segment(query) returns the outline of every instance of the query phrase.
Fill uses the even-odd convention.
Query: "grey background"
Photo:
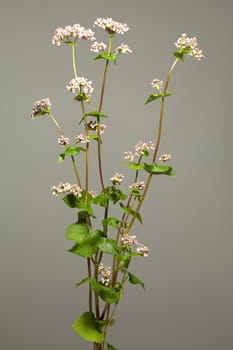
[[[167,99],[164,133],[160,152],[172,152],[172,162],[177,174],[176,178],[158,177],[154,182],[142,212],[144,225],[135,227],[135,232],[150,248],[150,257],[136,261],[131,270],[144,280],[146,287],[145,293],[138,287],[127,286],[123,301],[118,310],[116,325],[110,333],[110,342],[120,349],[197,350],[231,350],[233,346],[233,303],[232,170],[232,26],[233,4],[231,0],[213,1],[158,0],[130,1],[40,1],[30,0],[14,1],[1,1],[0,9],[1,45],[0,85],[1,91],[1,249],[0,256],[1,278],[0,347],[4,350],[59,350],[90,349],[91,345],[81,340],[71,328],[71,324],[86,308],[86,288],[75,289],[75,283],[86,275],[83,260],[66,252],[70,244],[65,240],[64,231],[75,218],[75,213],[64,206],[61,200],[50,197],[50,187],[62,180],[73,181],[73,176],[68,164],[57,164],[56,158],[59,151],[56,131],[46,118],[32,122],[29,116],[34,100],[49,96],[53,103],[55,114],[71,138],[77,134],[77,107],[64,87],[73,76],[70,52],[67,47],[53,47],[50,42],[56,27],[77,23],[89,27],[97,17],[110,16],[129,25],[131,30],[118,42],[127,42],[133,51],[133,55],[119,59],[117,67],[111,67],[104,112],[110,115],[105,136],[104,165],[106,179],[117,171],[126,171],[121,165],[124,151],[132,148],[136,141],[152,139],[158,118],[158,105],[143,106],[145,99],[151,92],[150,82],[155,76],[163,79],[172,60],[173,43],[182,32],[197,36],[206,56],[203,62],[190,59],[178,65],[172,80],[171,89],[175,94]],[[101,62],[93,64],[85,43],[80,58],[80,69],[97,87],[102,71]],[[98,184],[93,173],[93,189],[98,189]]]

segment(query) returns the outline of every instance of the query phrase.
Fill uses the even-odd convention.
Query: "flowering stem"
[[[75,161],[73,156],[71,156],[72,163],[74,170],[78,185],[81,187],[81,182],[78,171]],[[48,114],[50,118],[55,125],[58,131],[60,136],[64,135],[63,134],[63,130],[62,129],[54,117],[50,112],[49,114]]]
[[[105,189],[103,177],[102,166],[101,147],[100,128],[100,118],[97,118],[98,126],[98,159],[99,171],[101,186],[104,193],[105,193]],[[106,60],[103,79],[102,84],[100,99],[98,111],[100,112],[102,111],[103,103],[104,96],[107,78],[109,64],[109,60]],[[112,42],[112,35],[109,35],[109,40],[107,53],[110,54],[111,50]]]
[[[165,95],[173,72],[176,64],[178,62],[178,58],[176,58],[169,70],[167,76],[166,81],[164,87],[162,100],[160,110],[160,114],[159,127],[157,136],[157,140],[153,156],[153,161],[154,163],[157,156],[157,155],[160,143],[162,131],[163,121],[164,112],[165,100]],[[130,231],[135,220],[145,199],[153,174],[150,174],[148,177],[143,194],[141,199],[130,222],[127,228],[126,232]]]

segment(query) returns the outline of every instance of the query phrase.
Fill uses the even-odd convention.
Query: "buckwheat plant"
[[[144,287],[144,282],[130,271],[130,267],[133,260],[148,256],[149,248],[143,243],[139,241],[133,231],[135,220],[142,224],[140,212],[152,180],[157,175],[175,176],[173,168],[165,163],[171,160],[171,154],[158,155],[162,131],[165,101],[171,94],[168,89],[172,74],[178,61],[183,61],[188,56],[192,56],[199,61],[205,57],[198,47],[197,38],[182,34],[175,43],[174,61],[169,69],[164,83],[161,79],[153,78],[151,84],[153,93],[146,99],[145,104],[156,101],[160,103],[159,125],[154,141],[137,141],[134,150],[125,151],[124,157],[125,163],[132,171],[132,179],[125,194],[121,189],[121,184],[124,180],[124,175],[119,172],[113,173],[109,180],[104,177],[102,162],[102,148],[104,144],[105,125],[101,122],[108,117],[103,111],[103,105],[110,65],[116,63],[119,56],[123,54],[127,55],[132,53],[130,47],[124,43],[114,48],[114,40],[116,36],[125,34],[129,29],[127,24],[118,22],[110,18],[97,18],[92,25],[98,30],[104,30],[106,34],[106,42],[97,42],[93,31],[78,24],[56,29],[51,44],[59,46],[63,44],[71,47],[73,77],[67,84],[66,88],[73,96],[78,109],[77,113],[79,124],[76,138],[71,142],[53,114],[51,101],[48,97],[35,102],[31,114],[32,119],[42,116],[47,116],[54,124],[58,132],[58,137],[57,141],[61,150],[57,161],[62,163],[66,158],[70,158],[74,173],[74,183],[62,182],[51,187],[52,196],[61,196],[65,204],[76,211],[74,222],[66,229],[66,238],[74,242],[69,252],[84,259],[87,265],[87,275],[77,283],[77,287],[86,284],[88,289],[87,309],[72,325],[73,329],[85,340],[92,343],[94,350],[117,350],[107,340],[107,331],[114,323],[115,312],[123,294],[123,290],[126,282]],[[102,60],[104,64],[102,82],[99,94],[98,107],[94,107],[94,89],[92,81],[82,75],[81,68],[77,66],[76,49],[81,50],[83,40],[90,41],[90,51],[95,54],[94,61]],[[90,154],[96,148],[98,161],[99,189],[96,193],[89,182],[90,174]],[[98,205],[101,209],[97,211],[102,213],[101,220],[96,221],[95,212]],[[85,169],[83,178],[79,175],[81,167]],[[120,208],[120,216],[116,216],[115,212],[119,213],[116,207]],[[106,265],[106,261],[110,262],[110,266]]]

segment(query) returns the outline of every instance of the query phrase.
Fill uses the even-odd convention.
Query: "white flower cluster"
[[[65,145],[69,145],[70,139],[65,137],[62,135],[60,135],[57,140],[58,144],[65,146]]]
[[[98,124],[96,121],[92,121],[88,123],[89,130],[90,129],[96,131],[98,131],[98,126],[100,130],[100,135],[104,134],[104,133],[106,126],[105,124],[99,124],[99,127]]]
[[[68,193],[69,194],[73,194],[78,197],[81,197],[82,193],[82,191],[81,187],[76,184],[64,183],[61,182],[60,184],[52,186],[51,190],[52,194],[53,195],[57,196],[59,194],[64,194]]]
[[[59,46],[64,42],[69,41],[67,42],[73,41],[77,41],[75,40],[82,39],[92,41],[96,40],[95,39],[95,34],[91,29],[87,29],[78,24],[74,24],[73,26],[69,25],[64,28],[57,28],[54,35],[52,39],[52,44],[57,44],[55,45]]]
[[[163,81],[156,78],[151,82],[151,85],[160,92],[162,91],[163,87]]]
[[[96,19],[93,26],[95,27],[99,27],[103,29],[109,33],[112,34],[118,33],[116,34],[122,34],[122,35],[129,30],[129,28],[126,23],[122,23],[115,21],[111,18],[99,18],[97,19]]]
[[[104,51],[106,49],[107,45],[102,42],[98,43],[100,42],[95,41],[91,46],[90,51],[97,53],[100,51]]]
[[[88,81],[86,78],[82,77],[78,77],[73,79],[68,83],[67,88],[69,91],[75,94],[78,94],[83,92],[90,100],[91,96],[91,95],[94,89],[93,89],[92,85],[92,81]]]
[[[143,181],[138,181],[129,186],[129,189],[132,190],[139,190],[143,191],[145,188],[145,182]]]
[[[118,184],[119,184],[123,181],[124,177],[124,175],[122,174],[117,173],[112,177],[110,179],[113,184],[113,185]]]
[[[33,119],[37,116],[45,114],[49,112],[51,108],[51,102],[49,98],[47,98],[39,100],[34,103],[33,109],[31,113],[31,118]]]
[[[133,162],[136,155],[137,156],[139,157],[144,155],[149,151],[155,149],[155,146],[153,142],[151,141],[147,142],[139,141],[135,146],[135,151],[134,155],[131,151],[128,151],[124,152],[125,156],[124,155],[124,159],[128,160],[131,162]]]
[[[132,51],[128,45],[126,44],[122,44],[115,49],[115,54],[119,54],[117,53],[123,54],[127,54],[132,53]]]
[[[100,280],[103,285],[108,286],[110,282],[111,274],[111,268],[108,266],[102,264],[104,263],[100,263],[98,270],[100,276]]]
[[[144,255],[142,256],[148,256],[149,254],[149,248],[137,240],[136,235],[132,235],[126,234],[127,235],[123,235],[121,238],[122,245],[123,247],[131,249],[132,248],[137,247],[136,249],[137,253],[142,254]]]
[[[83,143],[89,143],[90,139],[88,138],[90,137],[82,134],[79,134],[75,139],[76,143],[80,143],[78,142]]]
[[[150,142],[152,141],[146,142],[141,141],[135,145],[135,155],[138,156],[142,156],[144,155],[146,151],[153,150],[155,147],[154,143]]]
[[[179,49],[185,49],[188,51],[187,54],[196,58],[200,61],[201,60],[205,57],[203,54],[202,49],[201,51],[198,47],[198,41],[196,37],[188,37],[187,34],[183,33],[177,40],[175,43],[175,46]]]
[[[164,154],[160,156],[159,159],[160,162],[165,162],[171,160],[172,158],[171,154]]]

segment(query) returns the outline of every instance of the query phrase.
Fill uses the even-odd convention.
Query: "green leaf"
[[[79,206],[80,201],[79,200],[75,195],[72,194],[68,194],[63,197],[63,200],[68,207],[73,208],[78,208]]]
[[[100,239],[98,245],[99,250],[105,253],[110,254],[115,256],[119,256],[120,254],[119,248],[115,241],[116,240],[109,239],[105,237],[104,237]]]
[[[130,162],[126,164],[128,165],[127,166],[132,169],[136,170],[140,170],[144,169],[144,164],[141,164]]]
[[[124,206],[121,202],[120,204],[121,208],[122,208],[123,212],[129,214],[133,216],[135,215],[135,211],[133,210],[129,207]],[[136,217],[141,224],[142,224],[142,219],[140,213],[138,213],[137,212]]]
[[[161,93],[158,94],[154,93],[156,94],[151,94],[147,99],[145,103],[146,104],[147,104],[157,99],[162,97],[164,95]]]
[[[102,53],[104,54],[100,54],[95,57],[94,60],[103,59],[116,62],[116,57],[117,59],[116,55],[111,54],[113,53],[106,54],[108,53]]]
[[[109,304],[114,303],[119,303],[119,302],[121,299],[123,294],[123,290],[121,286],[119,285],[118,284],[115,288],[111,287],[105,286],[100,283],[98,283],[94,278],[90,279],[90,283],[92,288],[100,298],[104,301]]]
[[[72,155],[74,156],[80,153],[80,151],[82,151],[86,152],[86,149],[82,147],[74,146],[70,146],[62,153],[65,155]]]
[[[102,207],[107,207],[108,199],[106,194],[102,192],[103,193],[101,193],[97,196],[94,198],[93,203]]]
[[[107,118],[107,115],[104,114],[100,112],[96,111],[91,111],[93,112],[86,113],[86,116],[88,116],[100,118],[100,117],[103,118]]]
[[[81,244],[75,244],[72,248],[68,250],[70,252],[78,255],[84,257],[91,258],[93,255],[98,249],[98,245],[100,238],[104,236],[104,234],[102,231],[98,230],[94,230],[79,243]]]
[[[89,228],[87,224],[83,223],[79,224],[79,223],[75,224],[72,224],[67,228],[66,233],[66,238],[69,240],[74,240],[75,242],[80,244],[83,240],[84,239],[88,236],[89,232]]]
[[[85,312],[80,316],[78,320],[77,320],[73,323],[72,327],[81,337],[87,341],[98,343],[102,343],[103,342],[105,338],[103,333],[99,331],[99,329],[98,324],[92,312]]]
[[[164,93],[166,94],[162,93],[156,94],[151,94],[146,101],[145,104],[147,104],[159,98],[163,98],[171,95],[174,93],[168,92]]]
[[[144,290],[145,288],[144,283],[136,276],[133,274],[129,272],[128,271],[129,281],[131,284],[139,284],[141,285]]]
[[[107,350],[117,350],[117,348],[116,348],[110,344],[108,342],[107,345]]]
[[[82,280],[76,284],[76,287],[78,287],[88,282],[90,278],[88,277]]]
[[[106,187],[107,198],[108,198],[114,203],[112,204],[116,204],[119,200],[123,200],[127,198],[127,195],[125,194],[119,189],[115,186],[111,186],[107,188]]]
[[[117,219],[119,218],[113,217],[109,217],[107,218],[102,220],[103,227],[106,232],[109,225],[113,227],[117,227],[121,221],[122,220]]]
[[[144,167],[145,171],[146,171],[151,174],[155,175],[159,175],[164,174],[170,176],[175,176],[175,173],[172,167],[170,166],[159,165],[155,163],[149,164],[144,163]]]

